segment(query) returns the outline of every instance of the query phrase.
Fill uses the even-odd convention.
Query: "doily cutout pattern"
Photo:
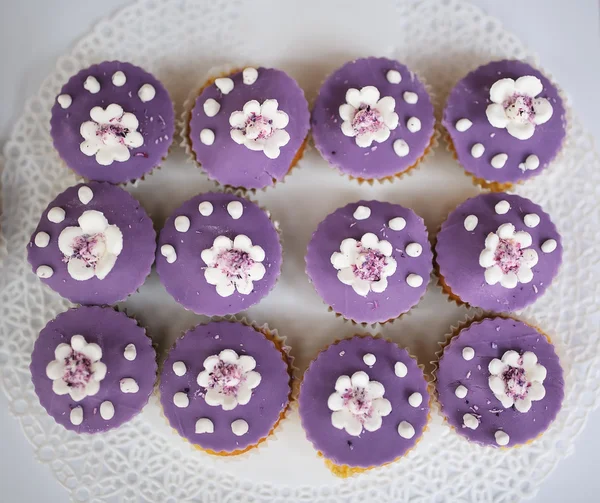
[[[600,335],[593,320],[598,315],[599,285],[594,281],[599,264],[600,224],[596,206],[600,184],[600,160],[589,134],[574,120],[561,161],[537,179],[517,188],[517,192],[540,203],[552,216],[565,240],[564,264],[554,286],[522,316],[534,320],[552,336],[565,368],[566,396],[563,409],[546,434],[527,447],[509,450],[487,449],[472,445],[450,431],[435,409],[430,429],[418,447],[399,463],[344,481],[331,478],[327,484],[302,485],[262,481],[244,477],[243,463],[251,463],[253,453],[238,462],[218,464],[192,448],[163,426],[156,397],[141,415],[119,429],[100,436],[78,436],[63,429],[44,413],[33,391],[28,366],[35,336],[51,318],[68,307],[68,303],[43,286],[30,270],[23,250],[47,201],[76,181],[55,154],[49,134],[49,112],[59,87],[79,69],[108,58],[126,60],[146,68],[164,82],[179,108],[190,88],[209,67],[228,59],[255,61],[273,40],[248,36],[261,13],[276,15],[282,4],[268,0],[249,2],[218,0],[212,2],[141,0],[101,23],[56,64],[56,69],[43,83],[38,94],[28,100],[6,146],[2,185],[3,200],[0,289],[0,343],[1,385],[7,395],[11,408],[40,461],[47,464],[75,501],[202,501],[245,502],[480,501],[510,502],[533,495],[559,460],[573,453],[573,442],[585,424],[588,413],[599,404],[597,383],[600,379]],[[494,59],[508,57],[536,62],[535,57],[494,19],[461,0],[398,1],[377,17],[394,25],[389,47],[371,44],[372,54],[385,52],[412,67],[434,86],[437,115],[452,85],[470,69]],[[278,52],[299,50],[303,35],[311,30],[301,22],[317,18],[319,7],[307,5],[304,13],[298,13],[298,33],[289,32]],[[295,443],[290,435],[302,435],[299,429],[283,425],[276,441]],[[410,315],[392,324],[394,331],[410,325]],[[306,61],[297,63],[305,70],[313,61],[313,54],[306,54]],[[287,261],[301,259],[302,254],[288,252]],[[348,40],[348,51],[362,47]],[[338,9],[339,26],[343,26],[343,11]],[[286,61],[286,53],[276,56],[276,62]],[[306,93],[315,95],[318,82]],[[442,295],[432,287],[427,295]],[[334,320],[341,332],[344,321]],[[292,347],[302,341],[289,338]],[[343,33],[335,43],[344,44]],[[294,183],[294,173],[285,184]],[[305,157],[299,170],[309,163]]]

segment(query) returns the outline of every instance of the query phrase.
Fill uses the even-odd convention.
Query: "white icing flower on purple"
[[[99,279],[104,279],[113,268],[123,247],[123,236],[118,226],[110,225],[103,213],[95,210],[87,210],[78,219],[79,227],[72,226],[64,228],[61,232],[58,239],[58,247],[64,256],[64,260],[67,264],[67,270],[73,279],[81,281],[87,280],[95,276]]]
[[[255,371],[256,362],[253,357],[245,355],[240,356],[233,350],[227,349],[222,351],[217,355],[213,355],[206,358],[203,364],[205,370],[199,373],[197,380],[198,385],[206,389],[205,398],[206,403],[211,406],[221,406],[223,410],[232,410],[238,405],[245,405],[251,400],[252,392],[261,382],[261,374]]]
[[[491,125],[497,128],[506,128],[509,134],[521,140],[526,140],[534,134],[535,126],[543,124],[549,120],[553,113],[553,108],[550,102],[544,98],[535,98],[543,89],[542,82],[535,76],[522,76],[515,80],[508,78],[504,78],[497,81],[490,87],[490,99],[492,103],[486,108],[486,115]]]
[[[529,283],[533,278],[532,268],[537,264],[538,260],[537,252],[530,248],[532,241],[530,234],[524,231],[515,232],[515,227],[510,223],[501,224],[495,233],[489,233],[485,241],[485,248],[481,253],[479,259],[479,265],[485,268],[485,280],[488,284],[493,285],[499,282],[503,287],[511,289],[516,287],[518,283]]]
[[[538,359],[535,353],[527,351],[521,355],[512,349],[504,353],[501,360],[493,359],[489,364],[488,369],[490,373],[489,386],[495,396],[502,404],[505,409],[514,406],[516,410],[522,413],[528,412],[532,405],[532,401],[538,401],[544,398],[545,392],[543,382],[547,374],[546,368],[538,363]]]
[[[139,123],[134,113],[124,112],[122,106],[112,103],[105,109],[99,106],[93,107],[90,112],[91,121],[84,122],[80,128],[80,133],[84,140],[80,145],[81,152],[88,156],[95,156],[97,163],[104,166],[111,165],[113,161],[124,162],[130,158],[130,149],[139,147],[143,145],[143,136],[137,130]]]
[[[267,271],[262,263],[265,257],[265,253],[262,247],[253,244],[249,237],[242,235],[237,235],[233,241],[225,236],[219,236],[215,239],[211,248],[206,249],[201,252],[201,257],[208,267],[205,270],[204,276],[208,283],[216,286],[217,293],[224,298],[233,294],[236,290],[240,293],[246,295],[253,291],[253,282],[261,280]]]
[[[363,370],[354,373],[351,377],[343,375],[338,378],[335,385],[335,392],[329,396],[327,404],[332,413],[331,418],[332,425],[338,429],[345,429],[347,433],[353,436],[359,436],[364,429],[372,432],[378,430],[382,424],[382,417],[389,415],[392,409],[391,403],[384,398],[385,389],[383,385],[376,381],[370,381],[369,376]]]
[[[388,285],[387,278],[396,272],[397,263],[391,256],[394,248],[388,241],[380,240],[374,233],[365,233],[359,242],[351,238],[343,240],[340,246],[340,252],[334,252],[331,257],[331,263],[338,271],[337,278],[343,283],[351,286],[358,295],[365,296],[371,291],[378,293],[384,292]]]
[[[286,146],[291,138],[285,129],[289,122],[289,116],[283,111],[278,110],[278,101],[274,99],[267,99],[261,104],[255,100],[248,101],[244,106],[242,111],[236,111],[232,113],[229,120],[231,127],[230,136],[236,143],[244,145],[250,150],[261,151],[270,159],[274,159],[280,156],[280,147]]]
[[[370,147],[373,141],[381,143],[389,139],[390,131],[397,128],[399,121],[398,115],[395,111],[395,99],[389,96],[381,98],[379,90],[373,86],[365,86],[361,90],[350,88],[346,93],[346,103],[339,106],[339,114],[343,121],[341,128],[344,135],[354,137],[357,145],[364,148]]]
[[[89,396],[96,395],[100,388],[100,382],[105,378],[107,371],[106,365],[101,362],[102,350],[98,344],[88,343],[82,335],[72,335],[70,344],[62,343],[55,348],[55,359],[46,366],[46,376],[53,380],[52,386],[53,392],[59,395],[69,394],[74,401],[78,402]]]

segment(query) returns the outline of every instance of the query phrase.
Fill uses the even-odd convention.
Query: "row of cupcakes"
[[[421,366],[406,350],[381,337],[363,334],[333,342],[315,357],[304,374],[298,397],[298,408],[305,435],[334,474],[345,477],[396,461],[416,446],[427,428],[433,397],[438,400],[447,423],[461,436],[482,446],[509,447],[529,443],[543,433],[558,414],[564,395],[563,371],[550,339],[537,328],[512,318],[488,317],[465,322],[449,334],[437,359],[434,384],[427,381]],[[195,447],[212,455],[233,456],[250,451],[269,438],[286,415],[295,397],[290,349],[276,331],[243,321],[222,320],[200,325],[186,332],[173,346],[159,372],[159,392],[163,415],[174,430]],[[157,375],[156,355],[146,331],[125,314],[106,307],[78,307],[62,313],[42,330],[33,349],[31,368],[33,385],[43,407],[59,424],[77,433],[101,433],[117,427],[139,414],[152,394]]]
[[[332,73],[323,83],[310,115],[304,93],[295,81],[282,70],[250,67],[214,77],[204,83],[183,114],[183,138],[189,153],[210,178],[222,185],[248,189],[266,188],[282,180],[303,155],[309,131],[320,154],[343,174],[362,180],[382,180],[400,176],[416,166],[434,143],[435,112],[426,85],[407,66],[390,59],[372,57],[350,61]],[[521,61],[505,60],[483,65],[459,81],[446,102],[442,123],[455,156],[475,182],[494,190],[504,190],[545,170],[562,148],[566,132],[565,109],[557,87],[538,70]],[[163,85],[149,73],[131,64],[114,61],[92,66],[79,72],[64,85],[52,109],[51,132],[56,151],[69,167],[88,180],[123,183],[143,177],[157,167],[167,155],[175,133],[175,119],[172,101]]]

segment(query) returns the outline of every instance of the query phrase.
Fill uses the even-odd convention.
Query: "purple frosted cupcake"
[[[80,307],[60,314],[41,331],[33,349],[30,367],[34,387],[41,404],[57,423],[77,433],[101,433],[119,426],[136,416],[146,404],[153,389],[157,371],[156,356],[151,340],[135,320],[110,308],[92,307]]]
[[[553,346],[545,334],[523,322],[509,318],[485,318],[479,321],[470,322],[458,332],[446,346],[438,363],[436,374],[436,392],[442,407],[442,411],[448,422],[458,433],[471,441],[490,446],[511,446],[528,443],[543,433],[557,416],[564,397],[563,372]]]
[[[435,122],[431,100],[423,83],[405,65],[390,59],[369,57],[348,62],[329,76],[320,89],[311,117],[312,134],[316,148],[329,163],[343,173],[364,180],[383,179],[403,174],[415,167],[423,157],[432,142]]]
[[[228,321],[219,321],[197,326],[183,335],[170,351],[161,373],[160,384],[160,398],[164,413],[170,424],[180,435],[199,448],[211,454],[223,456],[238,455],[255,447],[271,435],[289,407],[291,388],[291,369],[289,357],[283,346],[283,341],[265,327],[260,329],[243,323]]]
[[[317,292],[326,304],[337,314],[358,323],[382,323],[396,318],[416,305],[425,293],[432,269],[432,254],[426,228],[422,219],[411,210],[396,204],[376,201],[360,201],[340,208],[325,218],[314,233],[308,247],[306,258],[306,271]]]
[[[210,178],[223,185],[252,189],[266,188],[283,179],[302,156],[309,127],[308,105],[302,90],[294,80],[280,69],[249,68],[209,81],[201,91],[190,114],[185,119],[189,124],[187,141],[197,161]]]
[[[491,311],[508,312],[519,310],[532,303],[545,292],[557,275],[562,259],[562,249],[561,238],[554,224],[540,206],[520,196],[506,193],[486,193],[467,200],[451,212],[438,234],[435,248],[437,269],[443,290],[454,300]]]
[[[174,113],[172,101],[163,85],[151,74],[136,66],[116,61],[111,61],[92,66],[79,72],[66,83],[57,97],[51,113],[51,133],[55,147],[66,164],[78,174],[90,180],[107,181],[113,183],[123,183],[140,178],[158,166],[167,153],[173,139],[174,127]]]
[[[478,184],[494,190],[505,190],[515,183],[526,180],[544,171],[561,150],[566,134],[565,109],[559,92],[555,85],[540,72],[526,63],[514,60],[504,60],[490,63],[476,69],[460,81],[450,94],[445,108],[442,122],[450,137],[451,145],[459,162]]]
[[[174,299],[186,308],[199,314],[212,315],[234,314],[244,310],[257,303],[273,289],[281,272],[282,258],[282,249],[277,229],[267,213],[254,203],[242,197],[226,193],[205,193],[188,200],[169,217],[160,233],[157,254],[157,271],[164,286]]]
[[[347,477],[371,468],[387,464],[405,455],[420,440],[429,418],[429,394],[423,372],[407,351],[386,340],[365,335],[343,340],[331,345],[320,353],[310,365],[304,376],[299,395],[299,411],[302,424],[308,439],[325,460],[329,468],[338,476]]]
[[[28,260],[34,272],[44,283],[64,297],[77,304],[92,305],[112,304],[123,300],[141,286],[150,272],[156,248],[156,236],[152,222],[138,201],[123,189],[107,183],[91,182],[70,187],[54,199],[45,210],[38,225],[27,246]]]

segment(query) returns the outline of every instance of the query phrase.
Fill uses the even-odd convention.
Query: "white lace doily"
[[[559,277],[545,296],[523,315],[535,319],[556,342],[566,371],[566,397],[562,411],[545,435],[529,446],[506,451],[472,445],[451,431],[436,412],[421,444],[402,461],[345,481],[333,477],[305,439],[295,411],[266,446],[240,459],[216,459],[193,449],[165,424],[154,397],[139,417],[117,430],[97,436],[76,435],[55,424],[40,406],[31,385],[28,367],[33,343],[40,329],[68,304],[40,283],[26,263],[25,246],[45,205],[76,180],[54,153],[49,134],[50,105],[63,83],[79,69],[106,59],[128,60],[153,72],[170,90],[179,110],[189,90],[211,66],[232,61],[258,62],[288,70],[313,99],[323,77],[342,63],[357,56],[390,56],[409,64],[433,86],[439,108],[454,82],[475,66],[504,56],[537,62],[530,52],[495,20],[461,0],[370,2],[370,16],[348,7],[346,1],[283,2],[274,0],[232,1],[141,0],[101,23],[59,61],[36,95],[28,101],[5,149],[6,163],[2,176],[3,234],[0,310],[0,345],[1,381],[13,412],[41,461],[48,464],[75,501],[204,501],[243,502],[486,501],[511,502],[534,493],[559,460],[569,455],[590,410],[598,404],[597,384],[600,379],[600,338],[593,316],[598,314],[599,289],[597,280],[600,219],[597,209],[600,162],[590,137],[574,119],[564,155],[555,167],[517,190],[541,204],[552,216],[564,238],[564,263]],[[414,174],[392,184],[360,185],[336,174],[312,149],[285,182],[256,196],[281,223],[285,244],[284,272],[275,292],[246,315],[280,330],[291,345],[302,369],[323,345],[359,330],[328,312],[304,277],[304,252],[312,231],[326,214],[352,200],[375,198],[405,204],[422,215],[433,232],[454,206],[478,191],[441,146]],[[410,315],[383,327],[382,333],[410,349],[423,364],[431,360],[445,333],[468,312],[447,301],[438,288],[431,284],[424,300]],[[141,200],[159,228],[168,214],[190,196],[214,187],[176,146],[162,168],[129,190]],[[137,317],[164,351],[179,333],[204,319],[184,311],[166,293],[154,273],[140,290],[123,304],[129,313]]]

